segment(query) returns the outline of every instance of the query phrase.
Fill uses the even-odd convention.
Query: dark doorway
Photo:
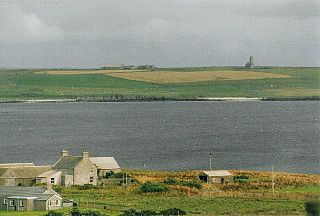
[[[199,178],[201,181],[208,182],[208,176],[199,176]]]
[[[221,184],[224,184],[224,178],[221,178]]]

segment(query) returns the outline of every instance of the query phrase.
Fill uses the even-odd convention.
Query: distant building
[[[246,63],[245,67],[251,69],[254,67],[253,58],[253,56],[250,56],[249,58],[249,62]]]
[[[211,170],[207,171],[202,171],[199,175],[199,179],[205,182],[212,183],[217,183],[224,184],[225,182],[229,182],[233,181],[233,175],[229,172],[226,170]]]
[[[109,70],[120,70],[124,69],[125,66],[122,64],[105,64],[107,65],[103,65],[100,69]]]
[[[77,185],[81,185],[88,184],[97,185],[97,167],[91,162],[89,158],[89,154],[86,150],[82,152],[82,156],[69,156],[67,151],[63,150],[60,158],[53,167],[53,170],[57,171],[61,171],[61,182],[57,182],[57,184],[60,184],[64,186]]]
[[[98,184],[99,177],[104,177],[107,172],[120,172],[121,170],[119,165],[113,157],[89,157],[89,153],[85,150],[82,154],[82,156],[70,156],[67,151],[63,149],[59,160],[52,166],[36,166],[32,163],[24,163],[0,164],[0,185],[7,186],[30,186],[35,184],[35,183],[51,185],[61,185],[65,186],[90,184],[94,185]]]
[[[119,172],[121,171],[120,167],[114,158],[115,157],[89,157],[89,153],[85,150],[82,154],[82,156],[70,156],[64,148],[61,153],[61,158],[56,163],[50,171],[41,174],[37,176],[37,182],[42,183],[48,183],[58,185],[68,186],[73,185],[81,185],[88,184],[97,185],[100,177],[105,177],[106,173],[111,171],[115,172]]]
[[[125,70],[133,70],[137,69],[137,66],[133,65],[127,65],[122,68]]]
[[[137,66],[137,69],[151,70],[154,70],[155,68],[155,66],[153,65],[141,65]]]
[[[47,189],[36,187],[20,187],[12,186],[8,187],[4,186],[0,186],[0,211],[26,211],[43,210],[41,211],[48,210],[56,210],[62,208],[62,198],[58,193],[51,189]]]
[[[5,186],[29,186],[35,183],[35,177],[41,174],[48,171],[52,168],[49,166],[36,166],[32,163],[20,163],[12,164],[14,163],[10,164],[0,164],[0,185]]]

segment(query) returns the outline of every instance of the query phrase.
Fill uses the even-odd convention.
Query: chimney
[[[85,150],[87,149],[83,150],[82,154],[82,158],[85,159],[89,159],[89,154],[87,150]]]
[[[65,157],[68,156],[68,151],[64,149],[63,149],[61,153],[61,157]]]

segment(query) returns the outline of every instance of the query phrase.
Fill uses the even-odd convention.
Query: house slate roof
[[[104,169],[108,170],[113,169],[120,169],[120,167],[114,158],[115,157],[89,157],[90,161],[95,164],[98,168],[99,169]]]
[[[65,174],[73,175],[73,170],[82,159],[82,157],[80,156],[64,156],[55,164],[53,168],[56,170],[63,170],[67,173]]]
[[[203,171],[201,172],[209,176],[213,177],[218,176],[216,177],[223,176],[232,176],[232,174],[226,170],[211,170],[207,171]]]
[[[61,198],[59,194],[52,190],[48,190],[44,188],[36,187],[31,187],[11,186],[0,186],[0,197],[7,197],[5,198],[14,197],[34,198],[35,198],[38,200],[47,200],[51,198],[51,197],[55,195]]]
[[[30,166],[25,167],[18,167],[4,168],[0,168],[0,178],[34,178],[40,174],[50,170],[51,168],[51,166]]]

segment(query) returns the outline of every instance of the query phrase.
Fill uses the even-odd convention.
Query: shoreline
[[[154,97],[142,97],[140,98],[117,98],[113,99],[105,98],[86,98],[64,99],[20,99],[4,100],[0,100],[0,104],[3,103],[61,103],[66,103],[89,102],[149,102],[170,101],[197,101],[220,102],[242,102],[265,101],[320,101],[320,97],[318,96],[303,97],[283,98],[277,98],[247,97],[210,97],[188,98],[176,98]]]

